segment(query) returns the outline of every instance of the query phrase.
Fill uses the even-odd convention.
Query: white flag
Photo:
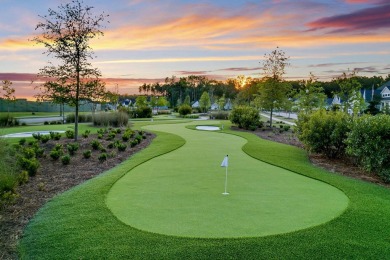
[[[225,156],[223,161],[222,162],[221,167],[228,167],[228,156]]]

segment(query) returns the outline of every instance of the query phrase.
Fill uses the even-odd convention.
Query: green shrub
[[[61,136],[62,135],[58,132],[49,132],[50,136],[51,139],[54,140],[60,140]]]
[[[121,151],[122,152],[126,150],[127,146],[128,145],[122,143],[117,146],[118,151]]]
[[[152,118],[152,108],[145,106],[144,107],[140,107],[133,111],[132,116],[132,117],[137,118]]]
[[[23,169],[17,177],[17,180],[19,184],[23,184],[28,182],[29,178],[29,174],[28,171],[24,170]]]
[[[35,158],[36,154],[35,152],[35,148],[33,147],[24,147],[22,151],[23,156],[28,159],[30,159]]]
[[[351,130],[346,140],[347,148],[346,150],[348,155],[353,156],[361,167],[370,172],[377,172],[385,182],[390,182],[390,115],[378,115],[374,116],[366,115],[359,118],[354,119],[351,125]]]
[[[35,158],[33,158],[29,159],[24,157],[20,159],[20,165],[22,169],[27,171],[30,177],[31,176],[35,176],[37,172],[40,165],[39,161]]]
[[[101,162],[103,162],[107,160],[108,156],[106,153],[103,153],[99,155],[98,160]]]
[[[40,141],[43,143],[47,143],[50,139],[50,135],[42,135]]]
[[[114,140],[116,136],[116,132],[114,131],[110,131],[106,139],[107,140]]]
[[[79,148],[79,144],[77,143],[71,143],[67,145],[67,149],[69,153],[69,154],[73,156],[77,151]]]
[[[26,139],[25,138],[21,138],[23,139],[20,139],[18,143],[21,145],[24,145],[26,143]]]
[[[135,139],[131,141],[130,146],[133,147],[134,147],[139,143],[137,139]]]
[[[37,158],[41,158],[45,156],[44,155],[45,149],[44,148],[36,147],[35,149],[34,147],[35,155]]]
[[[86,159],[90,158],[92,154],[91,150],[87,150],[83,152],[83,157]]]
[[[88,138],[89,134],[90,134],[90,130],[85,130],[83,134],[82,132],[82,137],[84,138]]]
[[[70,155],[67,154],[61,157],[61,161],[63,165],[68,165],[70,162],[70,158],[71,160]]]
[[[91,145],[94,150],[98,150],[101,146],[101,144],[98,140],[94,140],[90,143]]]
[[[69,139],[73,139],[75,134],[73,130],[66,130],[65,132],[65,136]]]
[[[135,136],[135,141],[136,139],[138,143],[141,143],[142,139],[143,139],[142,135],[138,134]]]
[[[230,121],[234,124],[237,124],[239,128],[250,129],[256,129],[258,125],[260,120],[260,116],[258,110],[254,108],[249,106],[241,105],[242,106],[238,106],[234,107],[229,116]]]
[[[61,152],[63,151],[56,150],[52,150],[49,155],[53,160],[58,160],[63,153]]]
[[[110,142],[107,146],[107,148],[111,149],[114,148],[115,145],[113,141],[111,144]]]
[[[182,104],[179,108],[178,111],[181,116],[185,116],[192,113],[192,107],[190,105],[186,104]]]
[[[53,149],[57,151],[62,151],[63,149],[63,145],[61,144],[56,144],[54,148]]]
[[[32,137],[36,140],[41,140],[42,135],[38,132],[36,133],[32,133]]]
[[[283,130],[287,132],[288,130],[289,132],[290,126],[291,125],[284,125],[283,128]]]
[[[305,145],[306,149],[312,152],[323,154],[330,158],[337,158],[344,155],[346,146],[345,142],[350,125],[350,116],[342,112],[336,111],[328,112],[324,110],[320,110],[314,112],[307,117],[305,116],[302,123],[298,123],[299,132],[298,133],[298,137],[303,144]],[[302,119],[299,118],[298,121]]]

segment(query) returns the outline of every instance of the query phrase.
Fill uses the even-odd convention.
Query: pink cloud
[[[360,32],[370,30],[376,30],[390,27],[390,4],[384,4],[386,5],[375,6],[377,7],[368,8],[356,11],[348,14],[338,15],[322,18],[312,22],[311,22],[306,25],[312,29],[310,30],[329,29],[327,28],[333,29],[333,33],[342,32]],[[355,2],[360,0],[354,0]]]

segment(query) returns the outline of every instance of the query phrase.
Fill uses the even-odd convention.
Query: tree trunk
[[[272,125],[273,111],[274,107],[272,105],[270,113],[270,126],[272,129]]]

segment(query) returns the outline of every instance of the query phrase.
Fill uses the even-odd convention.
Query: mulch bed
[[[41,166],[36,176],[30,178],[28,182],[18,187],[17,192],[20,195],[14,204],[7,206],[0,211],[0,259],[17,259],[16,245],[25,227],[38,210],[42,206],[53,197],[81,183],[98,175],[107,170],[112,168],[146,147],[150,144],[155,135],[146,132],[146,139],[141,140],[141,143],[130,149],[130,143],[127,143],[128,147],[125,151],[119,152],[117,148],[107,149],[108,154],[113,153],[114,157],[108,158],[105,162],[101,162],[97,159],[101,151],[94,151],[89,143],[93,140],[99,140],[105,148],[111,141],[97,139],[97,135],[91,135],[87,138],[80,137],[78,141],[80,147],[76,154],[71,157],[70,165],[62,165],[61,159],[54,161],[48,156],[40,159]],[[49,154],[50,150],[58,143],[63,144],[65,148],[67,143],[74,143],[74,140],[64,138],[58,141],[51,140],[47,143],[40,146],[45,148],[45,153]],[[92,156],[88,159],[83,158],[83,151],[92,149]],[[120,135],[115,139],[120,139]]]

